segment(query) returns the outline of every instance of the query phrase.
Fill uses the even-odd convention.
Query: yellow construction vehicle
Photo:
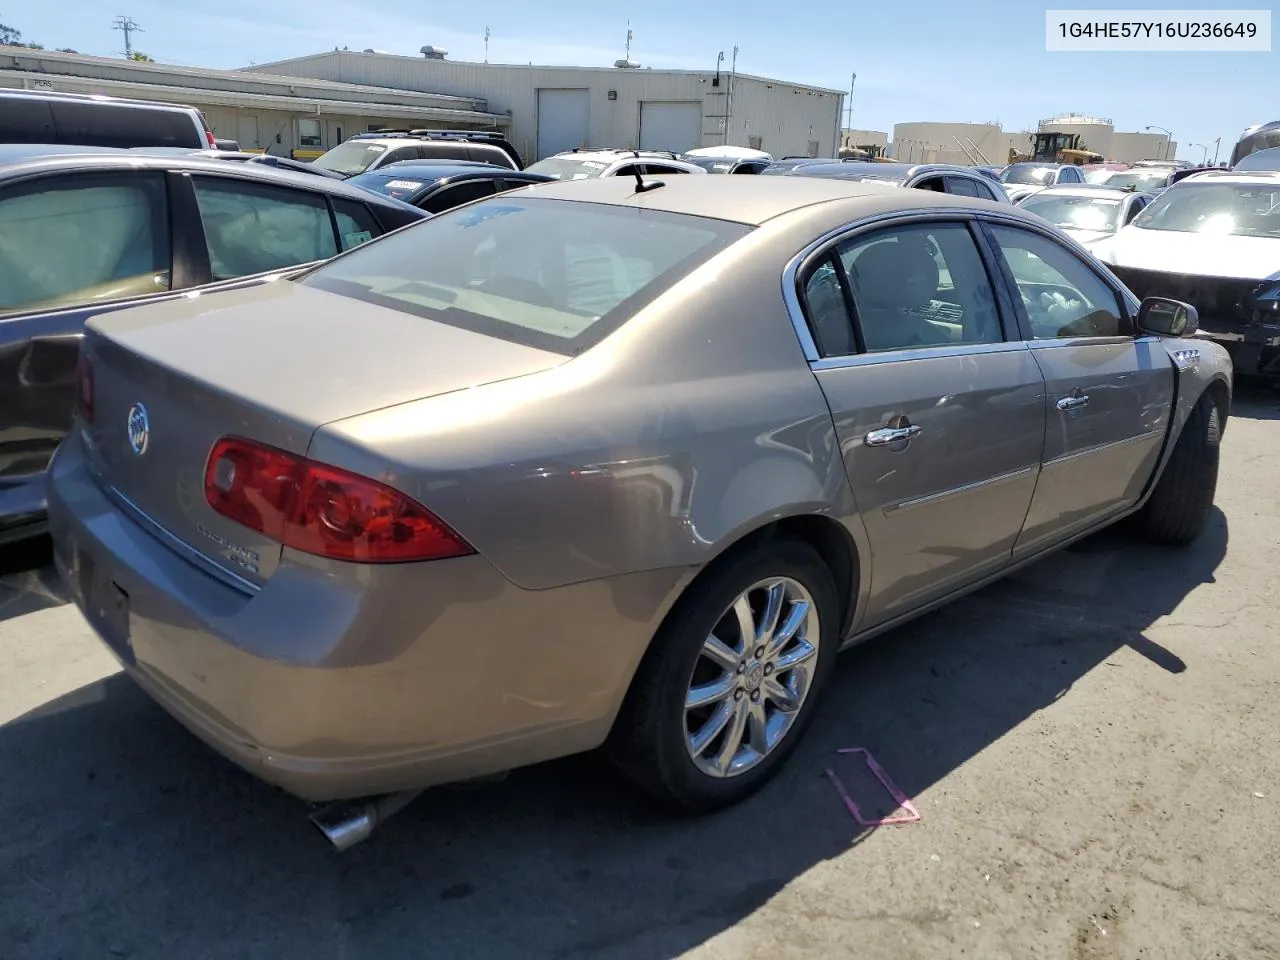
[[[1086,149],[1080,135],[1057,132],[1042,132],[1034,135],[1034,146],[1032,154],[1020,153],[1011,147],[1009,154],[1009,163],[1035,161],[1081,165],[1106,161],[1102,155]]]

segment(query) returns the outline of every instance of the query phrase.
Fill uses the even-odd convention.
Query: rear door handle
[[[1061,411],[1068,411],[1081,408],[1085,406],[1089,403],[1089,396],[1081,394],[1064,397],[1055,402],[1057,409]]]
[[[908,425],[897,427],[887,427],[874,430],[867,433],[864,438],[865,445],[873,447],[888,445],[912,439],[921,433],[921,428],[917,425]]]

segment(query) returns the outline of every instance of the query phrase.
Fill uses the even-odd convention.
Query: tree
[[[155,62],[153,58],[140,51],[132,51],[129,55],[129,59],[139,62]]]
[[[20,46],[24,45],[21,39],[21,32],[7,25],[0,23],[0,45]]]

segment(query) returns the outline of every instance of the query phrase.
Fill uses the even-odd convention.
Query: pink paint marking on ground
[[[903,815],[874,819],[864,818],[858,805],[851,797],[843,783],[832,769],[828,768],[824,771],[835,787],[849,812],[859,825],[868,827],[910,823],[921,820],[921,815],[910,800],[894,783],[865,747],[838,748],[837,754],[862,754],[868,767],[892,797],[898,806],[907,812]]]

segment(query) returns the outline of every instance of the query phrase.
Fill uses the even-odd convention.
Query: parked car
[[[517,171],[484,163],[460,161],[407,161],[381,167],[374,171],[351,178],[348,183],[413,205],[431,213],[439,213],[468,202],[522,186],[555,181],[552,177],[527,171]]]
[[[348,177],[375,170],[392,163],[414,160],[459,160],[484,162],[517,170],[522,168],[519,154],[501,134],[482,131],[467,131],[397,130],[355,135],[311,161],[314,166]]]
[[[1105,186],[1131,189],[1150,194],[1157,194],[1168,186],[1176,168],[1168,166],[1152,166],[1140,167],[1135,165],[1132,169],[1111,174],[1104,182]]]
[[[202,112],[191,106],[161,102],[55,92],[0,89],[0,144],[54,144],[112,148],[156,146],[218,149],[218,143]]]
[[[1023,161],[1009,164],[1001,170],[1000,179],[1006,188],[1017,186],[1043,187],[1083,183],[1086,179],[1079,165],[1036,161]]]
[[[1231,391],[1229,359],[1217,345],[1190,340],[1195,310],[1167,300],[1138,301],[1098,262],[1033,214],[961,197],[816,178],[671,177],[643,193],[621,177],[525,188],[442,214],[286,281],[93,318],[87,326],[78,420],[51,465],[50,503],[57,567],[88,622],[144,690],[213,746],[257,775],[309,800],[390,795],[320,813],[318,822],[339,846],[366,835],[379,817],[428,784],[485,774],[605,745],[636,784],[678,807],[706,810],[744,799],[778,771],[810,722],[837,653],[1125,516],[1160,543],[1193,542],[1209,517]]]
[[[1096,246],[1095,251],[1137,295],[1177,297],[1196,306],[1202,335],[1226,346],[1239,373],[1280,377],[1280,172],[1204,172],[1171,186],[1110,240]]]
[[[1091,185],[1046,187],[1021,200],[1018,206],[1047,220],[1086,246],[1110,237],[1131,220],[1155,198],[1150,195],[1117,188],[1102,187]]]
[[[320,177],[306,177],[257,165],[179,156],[148,156],[131,150],[91,151],[73,147],[0,145],[0,542],[26,538],[43,530],[45,496],[43,472],[53,450],[70,425],[75,399],[75,372],[84,319],[142,302],[190,297],[193,292],[260,282],[286,268],[322,259],[425,216],[413,207]]]
[[[773,163],[773,157],[764,151],[729,145],[694,149],[679,155],[681,159],[702,166],[709,174],[758,174]]]
[[[1129,169],[1129,164],[1117,162],[1102,162],[1104,163],[1084,164],[1079,167],[1086,183],[1095,184],[1104,184],[1112,174]]]
[[[941,164],[905,164],[858,161],[839,161],[825,164],[805,164],[787,171],[787,176],[818,177],[852,181],[878,182],[1007,203],[1008,199],[1000,185],[966,167]]]
[[[274,155],[234,150],[210,149],[196,149],[161,147],[136,147],[131,149],[151,155],[160,156],[183,156],[235,162],[255,163],[290,171],[317,175],[340,180],[346,178],[340,174],[321,168],[316,167],[313,163]]]
[[[668,152],[601,149],[561,153],[529,165],[527,171],[551,177],[556,180],[578,180],[617,177],[634,177],[637,171],[642,175],[707,174],[706,170],[697,164],[680,159],[677,154]]]
[[[1261,149],[1245,156],[1234,165],[1233,170],[1243,172],[1264,170],[1269,171],[1280,171],[1280,146]]]

